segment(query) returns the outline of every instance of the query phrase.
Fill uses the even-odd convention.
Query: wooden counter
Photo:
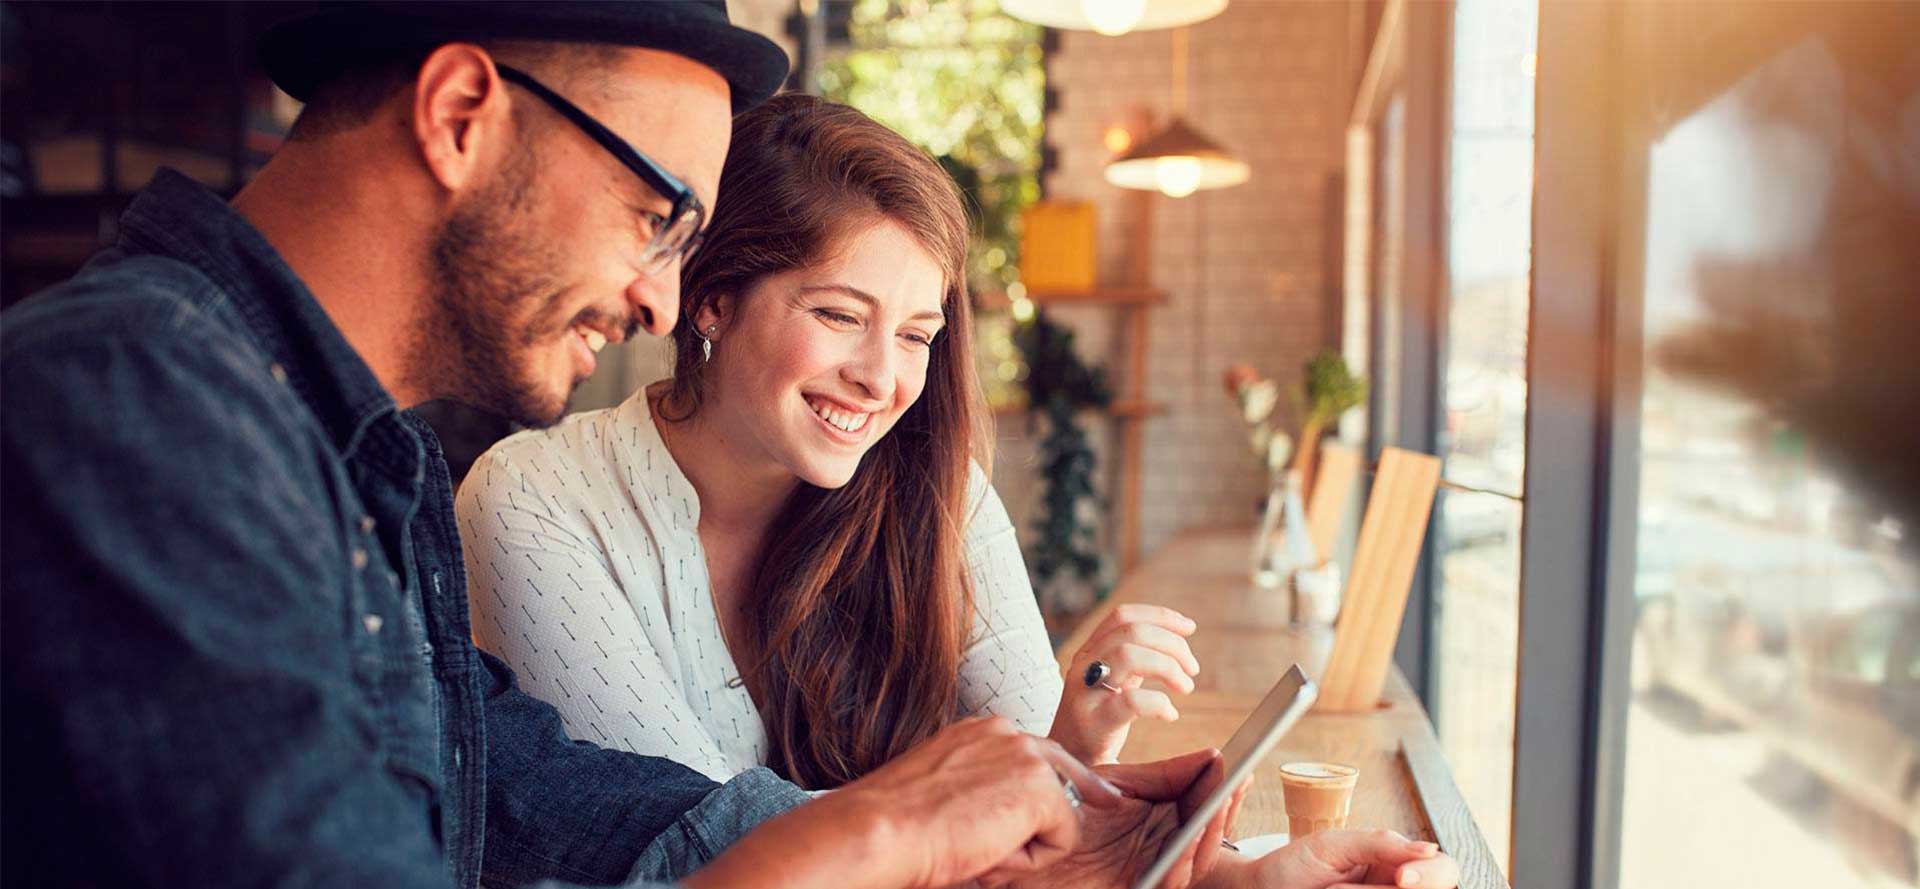
[[[1222,746],[1288,666],[1298,661],[1315,679],[1331,648],[1331,634],[1310,635],[1287,628],[1279,592],[1254,589],[1249,580],[1250,529],[1192,532],[1164,545],[1127,576],[1107,603],[1085,617],[1058,650],[1063,666],[1114,604],[1143,601],[1175,608],[1200,624],[1190,644],[1201,665],[1194,693],[1174,699],[1182,717],[1173,724],[1146,719],[1135,724],[1121,758],[1125,761],[1153,760],[1208,746]],[[1257,769],[1255,781],[1239,815],[1235,837],[1287,831],[1278,766],[1284,762],[1309,759],[1346,763],[1361,770],[1348,824],[1350,828],[1386,827],[1416,838],[1433,840],[1460,862],[1463,889],[1508,889],[1500,867],[1493,859],[1450,774],[1426,712],[1396,668],[1389,677],[1379,710],[1363,714],[1309,713]]]

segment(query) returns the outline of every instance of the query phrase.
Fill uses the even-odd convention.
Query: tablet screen
[[[1135,884],[1134,889],[1153,889],[1168,873],[1183,851],[1199,838],[1206,826],[1227,802],[1233,791],[1251,775],[1254,768],[1317,699],[1318,687],[1308,680],[1297,663],[1287,671],[1221,749],[1225,774],[1224,779],[1182,825],[1178,831],[1164,847],[1155,863]]]

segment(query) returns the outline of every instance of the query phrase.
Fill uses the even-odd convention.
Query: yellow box
[[[1020,267],[1022,282],[1030,293],[1090,291],[1096,287],[1097,264],[1095,210],[1088,201],[1042,201],[1031,206],[1023,214]]]

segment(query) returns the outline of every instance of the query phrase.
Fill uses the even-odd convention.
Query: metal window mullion
[[[1631,503],[1615,502],[1614,440],[1624,433],[1614,412],[1615,332],[1610,252],[1613,241],[1617,119],[1613,111],[1617,10],[1612,4],[1541,4],[1536,106],[1532,281],[1528,340],[1526,440],[1514,774],[1512,883],[1518,886],[1593,887],[1595,768],[1607,739],[1600,734],[1601,677],[1608,647],[1626,644],[1607,619],[1610,555],[1633,539],[1618,540],[1618,526],[1632,527]]]

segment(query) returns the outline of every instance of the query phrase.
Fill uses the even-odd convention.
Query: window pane
[[[1870,385],[1888,399],[1912,393],[1914,364],[1905,358],[1905,379],[1857,369],[1902,315],[1881,311],[1903,298],[1912,319],[1920,93],[1913,75],[1914,17],[1896,15],[1898,4],[1635,7],[1628,18],[1632,58],[1686,61],[1635,66],[1648,79],[1629,107],[1627,124],[1646,172],[1642,275],[1644,353],[1632,700],[1628,710],[1620,886],[1872,887],[1914,884],[1912,832],[1920,828],[1920,576],[1910,520],[1853,445],[1912,436],[1899,426],[1844,435],[1832,425]]]
[[[1498,862],[1509,861],[1517,660],[1520,494],[1524,463],[1533,137],[1533,60],[1538,14],[1534,0],[1462,0],[1455,6],[1448,223],[1448,310],[1442,354],[1443,419],[1439,439],[1446,480],[1486,491],[1443,490],[1436,502],[1438,555],[1433,587],[1433,716],[1457,781]]]

